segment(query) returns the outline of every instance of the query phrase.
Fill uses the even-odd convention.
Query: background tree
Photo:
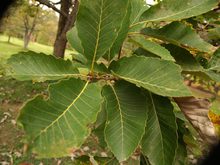
[[[17,8],[21,6],[23,4],[23,0],[19,0],[15,1],[8,11],[6,13],[4,16],[4,19],[1,21],[0,32],[5,34],[8,35],[8,42],[10,42],[11,35],[12,36],[20,38],[23,36],[22,29],[20,25],[20,24],[22,21],[19,10]]]
[[[73,27],[76,17],[77,10],[78,6],[78,0],[60,0],[59,2],[55,3],[49,0],[37,0],[38,2],[47,6],[55,11],[59,13],[59,17],[57,33],[56,38],[54,45],[54,49],[53,53],[55,56],[63,58],[64,56],[65,51],[67,43],[66,33]],[[56,6],[59,5],[60,5],[60,9]]]
[[[34,39],[33,33],[38,30],[39,26],[44,24],[46,19],[44,18],[48,15],[48,11],[44,9],[43,10],[43,5],[40,4],[35,1],[27,1],[29,2],[24,2],[24,4],[22,4],[21,8],[20,8],[22,20],[23,20],[24,36],[24,46],[25,50],[27,48],[29,43],[31,39]]]
[[[38,28],[36,32],[35,38],[36,42],[47,45],[53,45],[56,38],[57,28],[58,18],[56,14],[53,10],[50,10],[47,14],[47,15],[43,17],[43,24],[39,24]]]
[[[10,10],[10,14],[6,17],[5,17],[3,21],[3,25],[1,28],[1,32],[9,36],[8,41],[9,43],[10,41],[11,36],[21,38],[23,38],[24,44],[24,48],[27,49],[29,44],[30,40],[36,41],[40,41],[44,40],[43,43],[51,45],[54,42],[56,34],[57,27],[57,23],[58,21],[54,11],[53,10],[44,8],[43,5],[35,1],[19,1],[18,5],[16,7],[12,7]]]

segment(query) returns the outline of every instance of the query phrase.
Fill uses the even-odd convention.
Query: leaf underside
[[[105,58],[109,61],[111,61],[115,56],[116,55],[120,53],[120,50],[123,45],[123,43],[127,36],[129,29],[130,24],[131,10],[131,4],[129,3],[127,7],[126,14],[124,18],[123,17],[123,22],[121,24],[120,30],[119,30],[116,38],[113,44],[107,52],[106,51]]]
[[[203,14],[211,10],[218,5],[219,1],[220,0],[163,0],[158,4],[152,7],[143,14],[142,17],[141,21],[151,22],[160,21],[172,21],[184,19]]]
[[[56,80],[69,77],[75,77],[80,74],[71,61],[68,60],[66,61],[62,59],[58,59],[53,56],[50,55],[46,55],[42,53],[37,53],[30,51],[28,52],[21,52],[12,56],[8,61],[7,65],[8,64],[10,71],[9,75],[19,80],[25,81],[26,80],[32,80],[36,82],[42,82],[48,80]]]
[[[119,1],[117,0],[97,0],[93,1],[89,0],[80,0],[79,10],[77,15],[76,26],[77,30],[79,39],[80,39],[84,54],[88,61],[88,65],[90,65],[92,71],[95,61],[105,54],[113,44],[119,32],[123,22],[124,18],[127,13],[129,2],[128,0]]]
[[[143,138],[142,143],[142,150],[144,154],[148,157],[149,162],[153,165],[171,165],[173,162],[175,157],[175,153],[177,148],[177,142],[178,138],[177,133],[177,126],[175,116],[173,112],[173,108],[168,98],[163,97],[151,94],[152,93],[147,93],[148,99],[149,112],[148,115],[149,115],[147,124],[146,128],[146,132]]]
[[[142,30],[142,33],[145,35],[160,39],[160,40],[165,41],[184,48],[188,48],[192,50],[197,51],[206,52],[211,54],[214,50],[215,52],[215,47],[201,39],[200,37],[192,27],[183,23],[179,22],[172,22],[172,23],[167,25],[160,29],[156,29],[146,28]]]
[[[147,108],[146,97],[142,94],[140,89],[134,85],[124,81],[119,81],[113,86],[105,86],[103,90],[103,94],[105,98],[106,106],[107,118],[105,132],[105,138],[108,146],[115,156],[120,162],[126,160],[130,157],[137,147],[143,136],[147,118],[147,113],[148,109]]]
[[[136,37],[137,36],[131,38],[131,40],[139,46],[145,50],[155,55],[160,57],[165,60],[175,61],[174,59],[169,52],[169,51],[162,46],[152,41],[148,40],[143,36],[138,36]]]
[[[149,7],[147,5],[145,0],[130,0],[131,6],[131,14],[130,23],[131,25],[138,22],[141,16],[145,11],[149,9]]]
[[[42,158],[57,157],[61,157],[70,155],[72,151],[78,148],[84,141],[88,136],[90,132],[89,125],[95,122],[98,112],[100,111],[102,99],[101,94],[101,88],[95,84],[90,84],[81,80],[77,79],[69,79],[50,86],[49,89],[50,96],[48,100],[44,100],[39,96],[34,99],[30,101],[22,108],[21,113],[17,121],[22,124],[26,132],[29,136],[30,140],[33,144],[33,152],[37,154],[38,157]]]
[[[78,32],[76,26],[74,26],[71,30],[67,32],[67,37],[68,41],[73,48],[79,53],[83,55],[84,55],[84,50],[82,46],[81,41],[78,35]]]
[[[183,79],[181,75],[181,70],[179,66],[170,61],[162,60],[155,58],[143,57],[134,56],[130,57],[127,57],[120,59],[117,63],[113,63],[110,67],[114,74],[118,77],[142,87],[159,95],[175,97],[186,96],[190,96],[191,94],[188,90],[183,83]]]
[[[214,54],[212,59],[210,60],[209,64],[211,68],[203,68],[190,52],[184,49],[174,45],[169,44],[164,46],[169,50],[171,54],[175,59],[178,65],[179,64],[181,66],[184,73],[189,73],[193,75],[195,75],[207,80],[213,80],[217,82],[220,82],[220,75],[217,71],[213,69],[214,68],[216,69],[218,66],[218,55],[217,53],[218,51]],[[212,66],[216,66],[214,67],[212,68]]]

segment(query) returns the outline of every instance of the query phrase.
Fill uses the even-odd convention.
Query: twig
[[[56,7],[55,6],[51,1],[45,0],[37,0],[38,2],[44,5],[45,5],[50,8],[57,12],[65,17],[68,17],[68,15],[64,12],[60,10]]]
[[[119,51],[118,57],[118,61],[121,57],[122,49],[122,45]]]

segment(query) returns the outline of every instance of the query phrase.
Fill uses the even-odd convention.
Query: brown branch
[[[122,49],[122,45],[119,51],[118,57],[118,61],[121,57]]]
[[[79,1],[77,0],[75,0],[73,5],[71,13],[68,15],[68,21],[67,21],[63,30],[65,32],[66,32],[72,28],[76,20],[76,18],[78,10]]]
[[[57,12],[65,17],[68,17],[68,14],[60,10],[56,7],[55,6],[51,1],[45,0],[37,0],[39,3],[45,5],[50,8]]]
[[[39,11],[39,7],[37,7],[37,8],[34,19],[32,23],[32,26],[30,30],[30,34],[32,34],[36,26],[38,18]]]
[[[24,25],[25,29],[29,29],[29,21],[27,15],[25,15],[23,21],[24,21]]]

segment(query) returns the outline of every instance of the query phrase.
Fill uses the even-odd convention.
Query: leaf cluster
[[[149,8],[143,0],[80,0],[76,23],[74,28],[70,30],[67,36],[71,45],[78,53],[74,62],[32,52],[22,52],[9,59],[8,63],[9,69],[8,74],[19,80],[31,80],[36,81],[57,80],[57,82],[50,85],[48,90],[50,95],[46,100],[39,96],[27,102],[22,109],[18,121],[22,125],[28,136],[33,151],[39,158],[58,157],[68,156],[80,147],[91,134],[95,134],[99,137],[99,141],[110,150],[119,162],[124,162],[135,153],[143,158],[143,162],[148,162],[153,165],[168,165],[176,163],[177,150],[185,149],[178,142],[178,128],[171,101],[173,97],[185,97],[193,95],[184,84],[183,74],[198,74],[207,79],[220,82],[220,72],[219,50],[202,39],[189,23],[181,20],[203,14],[213,9],[218,4],[218,0],[188,0],[184,1],[178,0],[164,0]],[[195,57],[198,52],[210,57],[207,68],[202,67]],[[141,51],[131,51],[127,54],[124,48],[128,41]]]

